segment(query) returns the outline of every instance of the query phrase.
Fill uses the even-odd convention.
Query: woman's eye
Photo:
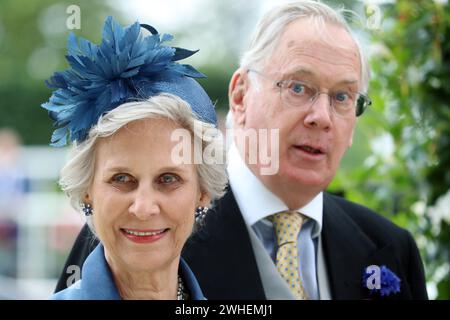
[[[131,176],[127,174],[117,174],[112,177],[111,182],[110,182],[112,186],[120,190],[125,191],[129,191],[134,190],[137,186],[137,181]]]
[[[119,175],[115,175],[112,180],[117,183],[127,183],[132,181],[131,177],[129,175],[123,174],[117,174]]]
[[[167,184],[171,184],[179,181],[179,179],[176,175],[170,174],[165,174],[161,176],[159,180],[160,180],[160,183]]]

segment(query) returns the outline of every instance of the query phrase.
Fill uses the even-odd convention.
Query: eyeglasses
[[[320,91],[306,82],[298,80],[283,80],[275,82],[275,84],[280,90],[280,96],[283,104],[289,107],[293,107],[305,109],[313,105],[321,93],[329,96],[330,108],[333,113],[341,117],[348,117],[355,113],[357,117],[364,113],[366,108],[372,104],[370,98],[362,93],[342,90],[329,93]],[[253,72],[269,80],[274,81],[257,70],[249,69],[247,72]]]

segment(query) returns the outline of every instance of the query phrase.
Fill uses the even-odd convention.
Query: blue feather
[[[172,40],[173,38],[173,36],[169,34],[163,34],[162,36],[161,43],[166,42],[168,42]]]
[[[184,59],[189,57],[198,52],[200,50],[195,50],[193,51],[181,48],[175,47],[175,53],[172,59],[172,61],[176,61]]]
[[[203,78],[207,77],[203,74],[197,71],[196,69],[189,65],[185,64],[181,65],[182,64],[177,64],[172,67],[174,71],[187,76],[195,78]]]
[[[69,64],[70,68],[66,70],[54,73],[52,77],[46,81],[48,87],[55,89],[48,102],[41,104],[42,108],[47,110],[56,128],[51,139],[51,146],[66,146],[68,136],[73,141],[82,142],[86,137],[91,127],[95,125],[101,115],[123,103],[137,99],[149,97],[161,91],[153,88],[155,80],[164,77],[173,81],[178,81],[184,77],[198,78],[205,76],[191,66],[178,64],[176,61],[184,59],[196,53],[187,49],[171,47],[163,44],[174,39],[170,34],[157,34],[144,36],[139,23],[137,22],[125,28],[120,25],[111,17],[107,17],[104,24],[101,43],[97,45],[83,38],[78,38],[71,32],[68,37],[66,58]],[[214,113],[212,105],[207,107],[209,114]],[[196,96],[197,92],[192,92],[192,97]],[[215,120],[215,115],[207,118]]]

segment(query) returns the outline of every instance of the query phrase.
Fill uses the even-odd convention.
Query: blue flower
[[[396,274],[384,265],[380,267],[373,265],[364,269],[363,276],[363,286],[370,290],[371,294],[379,292],[381,296],[388,296],[400,292],[400,288],[401,280]]]
[[[185,99],[191,106],[193,110],[201,119],[211,123],[216,121],[213,105],[198,83],[190,78],[199,78],[205,76],[189,65],[178,64],[176,61],[186,58],[198,52],[164,45],[165,42],[172,40],[172,36],[165,34],[161,36],[153,27],[136,23],[124,28],[114,21],[111,16],[105,20],[101,45],[96,45],[83,38],[77,39],[73,33],[69,35],[66,58],[70,66],[68,70],[57,72],[45,83],[55,90],[47,103],[41,105],[48,111],[56,129],[52,135],[51,146],[65,146],[69,134],[72,141],[80,142],[85,140],[91,127],[96,124],[101,115],[126,102],[144,99],[162,92],[173,93]],[[150,30],[153,34],[144,37],[141,27]]]

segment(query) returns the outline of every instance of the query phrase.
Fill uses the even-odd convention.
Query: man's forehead
[[[353,64],[358,67],[360,58],[358,48],[355,41],[350,34],[344,27],[328,23],[324,23],[322,28],[319,29],[316,24],[312,23],[306,19],[300,19],[288,25],[284,31],[279,44],[279,49],[286,54],[306,55],[331,64]]]
[[[348,83],[356,81],[360,81],[361,69],[361,63],[358,48],[355,42],[344,28],[334,27],[327,31],[328,33],[336,31],[336,36],[333,40],[328,34],[323,35],[313,34],[304,29],[299,25],[293,24],[283,35],[277,49],[274,53],[270,68],[276,68],[275,73],[284,76],[290,76],[300,71],[307,75],[315,77],[320,74],[324,75],[328,78],[331,74],[335,75],[339,75],[338,80],[334,75],[332,79]]]
[[[329,40],[327,42],[334,42],[341,43],[345,46],[351,45],[355,46],[355,40],[348,30],[344,26],[329,22],[318,23],[314,23],[312,18],[301,18],[289,23],[283,30],[282,38],[285,38],[289,41],[295,39],[307,42],[308,41],[321,39],[322,40]]]
[[[344,61],[346,60],[349,62],[359,62],[359,55],[358,50],[356,46],[350,47],[345,45],[334,43],[320,39],[309,40],[295,39],[287,42],[286,47],[288,51],[296,54],[316,57],[319,59],[323,59],[332,64],[337,59]]]

